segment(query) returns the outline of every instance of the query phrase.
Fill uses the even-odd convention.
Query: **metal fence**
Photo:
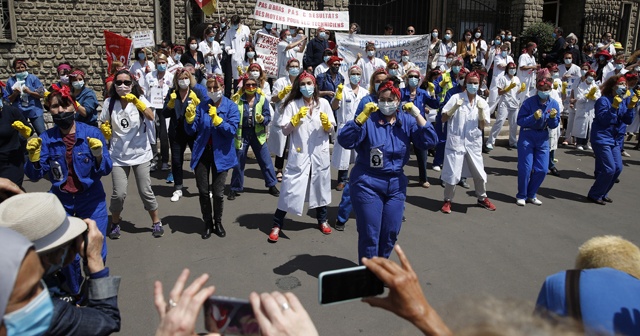
[[[510,29],[509,25],[511,20],[511,5],[510,1],[504,0],[485,0],[481,1],[475,0],[455,0],[451,1],[447,1],[447,13],[446,26],[454,29],[455,39],[462,39],[462,34],[465,29],[473,30],[478,27],[482,28],[485,39],[490,41],[502,29]]]
[[[604,3],[597,6],[586,9],[581,25],[582,34],[581,34],[583,41],[589,41],[596,42],[601,40],[603,34],[607,32],[611,33],[616,41],[625,41],[628,36],[629,19],[630,9],[626,16],[622,15],[619,3],[610,4]]]
[[[393,26],[395,35],[405,35],[407,26],[414,26],[416,34],[429,34],[432,28],[429,25],[429,9],[430,1],[424,0],[417,1],[415,0],[350,0],[349,5],[350,21],[358,23],[361,28],[361,34],[382,35],[386,24],[390,24]]]

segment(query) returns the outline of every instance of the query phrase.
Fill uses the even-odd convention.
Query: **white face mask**
[[[118,95],[122,97],[131,92],[131,86],[128,86],[124,84],[116,87],[116,92]]]
[[[258,79],[260,75],[260,72],[258,71],[253,71],[249,72],[249,77],[253,79]]]
[[[191,82],[190,79],[182,79],[178,81],[178,84],[181,89],[185,89],[189,87]]]
[[[508,73],[513,76],[514,75],[516,74],[516,69],[510,69],[509,68]]]
[[[408,62],[409,60],[409,56],[401,56],[402,62]]]
[[[207,94],[210,99],[215,103],[216,103],[220,100],[223,95],[223,90],[219,90],[219,91],[212,92],[208,92]]]
[[[369,50],[371,51],[367,51],[367,55],[370,57],[376,56],[375,55],[375,51],[373,50]]]
[[[381,113],[386,116],[389,116],[396,112],[400,103],[394,101],[392,102],[380,102],[378,103],[378,107]]]
[[[198,45],[196,44],[190,44],[190,49],[192,50],[196,50],[198,47]]]

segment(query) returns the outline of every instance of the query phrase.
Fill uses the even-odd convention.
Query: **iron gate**
[[[405,35],[407,26],[414,26],[416,34],[429,34],[432,28],[429,25],[429,6],[431,1],[423,0],[419,1],[411,0],[349,0],[349,9],[350,21],[360,24],[361,34],[382,35],[385,24],[391,24],[394,29],[394,35]]]
[[[482,1],[474,0],[456,0],[452,1],[448,1],[447,10],[447,19],[446,21],[447,27],[454,29],[454,39],[463,40],[462,34],[465,29],[473,30],[478,27],[482,29],[485,40],[492,40],[495,35],[502,29],[509,29],[511,17],[511,5],[510,1],[500,0],[486,0]],[[515,36],[518,32],[513,32]]]
[[[622,4],[622,9],[619,4],[604,3],[585,10],[585,14],[581,23],[582,37],[582,41],[593,41],[597,42],[601,40],[603,33],[610,32],[616,41],[622,41],[624,44],[628,37],[628,30],[630,17],[630,4]],[[623,10],[625,5],[629,7],[626,12]]]

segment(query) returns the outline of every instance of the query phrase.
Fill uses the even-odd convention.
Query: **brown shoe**
[[[344,182],[340,182],[336,187],[336,191],[342,191],[344,189],[345,185],[345,183]]]

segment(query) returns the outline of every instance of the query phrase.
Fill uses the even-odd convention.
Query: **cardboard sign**
[[[263,71],[268,75],[266,76],[273,78],[277,78],[278,68],[278,57],[277,46],[279,42],[279,38],[261,33],[260,32],[255,47],[256,53],[262,58],[264,65]]]
[[[149,30],[145,31],[140,31],[132,33],[133,45],[133,49],[148,47],[154,47],[155,45],[154,34],[152,30]]]

